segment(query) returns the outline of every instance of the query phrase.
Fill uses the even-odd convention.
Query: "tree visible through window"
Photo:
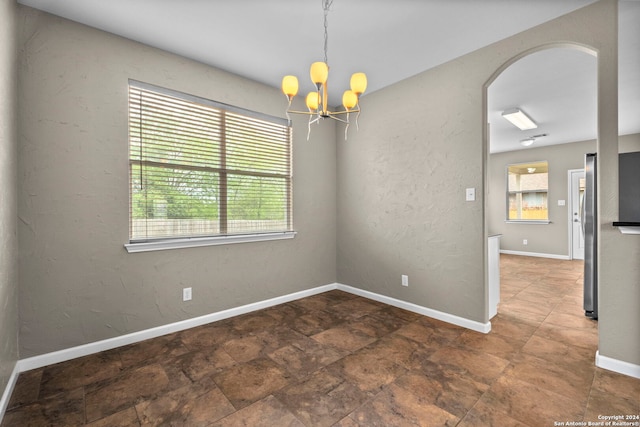
[[[508,187],[507,191],[508,205],[507,220],[548,220],[548,162],[544,161],[531,163],[509,165],[507,168]]]
[[[292,231],[291,198],[291,130],[286,120],[272,117],[142,83],[130,81],[129,90],[130,192],[130,241],[134,243],[160,239],[281,232]]]

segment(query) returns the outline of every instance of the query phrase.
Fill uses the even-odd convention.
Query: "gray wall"
[[[568,185],[568,170],[584,168],[584,154],[596,151],[597,142],[592,140],[545,147],[539,147],[501,153],[491,154],[488,161],[487,212],[489,234],[502,234],[501,249],[513,251],[552,255],[569,256],[568,211],[570,207],[570,197]],[[506,211],[506,168],[509,164],[530,162],[546,159],[549,163],[549,218],[552,224],[542,225],[505,223]],[[619,143],[619,152],[640,151],[640,134],[620,136]],[[558,200],[566,200],[566,206],[558,206]],[[522,245],[523,238],[528,240],[528,245]]]
[[[629,135],[620,136],[619,141],[619,153],[623,153],[634,152],[640,151],[640,134],[633,134]]]
[[[26,357],[176,321],[259,300],[337,281],[478,321],[486,322],[486,239],[488,231],[485,207],[485,89],[500,68],[531,49],[558,41],[573,41],[599,51],[598,80],[601,242],[600,354],[640,365],[639,264],[640,238],[622,235],[609,224],[617,219],[617,1],[603,0],[595,4],[363,97],[360,132],[351,132],[348,142],[342,142],[342,131],[326,123],[314,129],[311,142],[307,142],[304,119],[296,120],[294,148],[294,214],[299,235],[294,240],[136,254],[127,254],[121,245],[127,240],[127,169],[126,80],[132,78],[280,116],[285,102],[279,91],[142,45],[21,7],[19,106],[19,206],[21,357]],[[179,300],[182,286],[194,286],[194,302],[184,304]],[[464,188],[477,188],[477,202],[464,202]],[[400,274],[409,274],[409,288],[400,287]]]
[[[294,122],[294,225],[299,235],[290,240],[128,254],[122,245],[128,240],[128,159],[127,82],[130,78],[270,114],[283,117],[287,99],[277,90],[122,38],[25,7],[20,7],[19,115],[19,208],[21,358],[50,352],[190,318],[331,283],[336,281],[335,126],[329,122],[314,128],[311,142],[306,140],[306,119]],[[182,303],[181,288],[193,286],[193,301]]]
[[[485,173],[487,153],[484,137],[486,133],[486,88],[502,69],[518,58],[543,46],[570,41],[583,46],[590,46],[599,53],[598,70],[599,151],[601,201],[601,260],[600,354],[640,365],[640,337],[637,332],[640,296],[638,254],[639,238],[622,235],[610,225],[617,215],[617,1],[604,0],[363,97],[360,132],[352,133],[347,143],[338,143],[338,281],[347,284],[481,322],[489,320],[486,308],[486,238],[489,232],[485,216]],[[477,202],[464,202],[464,189],[476,187]],[[409,288],[400,286],[400,274],[409,274]]]
[[[481,99],[483,78],[475,72],[484,59],[471,54],[364,97],[361,103],[360,131],[351,133],[348,142],[338,144],[338,282],[480,322],[486,322],[484,298],[484,249],[482,185],[483,177],[482,113]],[[466,187],[476,188],[476,202],[465,202]],[[401,287],[401,274],[409,275],[409,287]]]
[[[0,398],[5,389],[18,357],[18,289],[17,248],[17,185],[16,181],[17,169],[16,165],[17,155],[17,117],[15,113],[17,104],[16,79],[16,13],[15,0],[0,0],[0,353]]]
[[[610,223],[618,221],[618,177],[617,168],[618,156],[616,151],[609,150],[603,163],[603,146],[599,144],[598,152],[599,184],[600,193],[598,198],[600,219],[599,268],[599,351],[601,355],[635,364],[640,366],[640,335],[639,331],[640,319],[640,235],[623,235]],[[640,151],[640,135],[621,136],[619,144],[619,152]],[[615,86],[610,90],[616,90]]]
[[[489,156],[488,173],[487,217],[490,234],[502,234],[501,249],[513,251],[562,256],[568,256],[569,250],[568,210],[570,206],[570,195],[568,189],[568,169],[583,169],[585,153],[596,151],[596,140],[541,147],[493,154]],[[550,224],[526,224],[506,223],[506,168],[508,164],[531,162],[530,161],[547,160],[549,165],[549,182],[548,203]],[[566,206],[558,206],[558,200],[565,200]],[[523,245],[523,239],[528,239],[528,245]]]

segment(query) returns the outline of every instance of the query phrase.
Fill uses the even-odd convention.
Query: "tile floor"
[[[640,380],[596,368],[593,361],[597,345],[597,323],[583,316],[581,305],[581,262],[502,255],[502,301],[490,335],[477,333],[339,291],[333,291],[212,324],[21,374],[1,426],[270,426],[552,426],[573,421],[598,421],[598,415],[640,415]]]

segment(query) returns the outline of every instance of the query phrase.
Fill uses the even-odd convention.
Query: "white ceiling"
[[[307,78],[309,63],[323,59],[323,0],[17,0],[22,4],[36,8],[190,58],[278,88],[283,74],[294,74],[299,77],[302,93],[313,89]],[[330,104],[339,104],[342,91],[347,88],[350,74],[357,71],[367,72],[369,93],[497,41],[594,2],[596,0],[393,0],[335,0],[328,17],[328,60],[330,67]],[[503,120],[499,113],[504,108],[520,106],[540,125],[534,134],[549,133],[535,144],[561,143],[595,138],[595,59],[586,54],[564,49],[555,49],[528,56],[504,72],[491,87],[489,104],[492,152],[524,148],[517,142],[527,136]],[[640,0],[620,0],[619,82],[620,86],[620,134],[640,133]],[[363,115],[367,109],[363,98]]]
[[[490,127],[491,152],[500,152],[526,148],[519,143],[523,139],[543,134],[548,136],[537,138],[532,147],[595,139],[597,130],[597,58],[587,53],[569,48],[556,48],[538,52],[525,57],[507,68],[491,85],[488,92],[488,116]],[[526,131],[522,131],[501,117],[502,112],[517,106],[538,124],[538,128]]]

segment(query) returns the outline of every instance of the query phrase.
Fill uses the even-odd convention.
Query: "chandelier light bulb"
[[[322,85],[326,83],[328,78],[328,65],[324,62],[314,62],[310,68],[310,76],[313,83],[317,85]]]
[[[347,90],[343,93],[343,97],[342,99],[343,105],[346,110],[350,110],[354,108],[358,103],[358,96],[351,90]]]
[[[282,90],[285,95],[290,99],[296,96],[298,92],[299,86],[297,77],[292,75],[288,75],[283,77],[282,84]]]
[[[318,109],[320,102],[320,95],[316,92],[309,92],[306,97],[306,104],[310,111],[315,112],[313,111],[319,110]]]
[[[364,93],[367,87],[367,79],[366,74],[362,72],[357,72],[359,73],[354,73],[351,77],[350,84],[351,90],[358,96]]]

